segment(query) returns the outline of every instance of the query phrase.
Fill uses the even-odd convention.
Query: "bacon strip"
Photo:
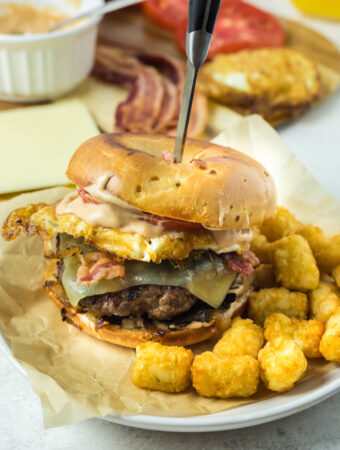
[[[125,278],[125,268],[123,264],[100,252],[89,252],[84,255],[80,255],[81,265],[78,269],[77,274],[77,284],[87,286],[96,285],[100,280],[104,279]]]
[[[220,255],[224,260],[229,268],[234,271],[243,275],[247,276],[251,275],[254,271],[254,267],[258,266],[260,263],[259,259],[255,255],[255,254],[249,251],[239,256],[236,252],[225,253]]]
[[[127,131],[148,133],[152,132],[154,124],[161,110],[164,92],[164,86],[161,77],[154,68],[144,67],[140,69],[132,89],[127,99],[118,106],[116,113],[116,126],[120,129]]]
[[[151,65],[155,68],[160,70],[162,74],[176,85],[180,86],[184,86],[185,78],[185,71],[184,66],[182,62],[168,55],[164,55],[151,53],[137,49],[133,51],[134,56],[141,62],[147,65]]]
[[[107,82],[119,83],[131,89],[128,98],[117,107],[116,114],[116,131],[127,131],[149,133],[175,134],[177,126],[185,79],[185,68],[181,61],[166,55],[155,54],[105,40],[105,42],[98,45],[97,49],[95,66],[93,74],[98,78]],[[188,133],[189,136],[196,136],[202,132],[205,126],[207,117],[207,100],[204,94],[197,92],[194,99]]]
[[[163,99],[160,112],[153,126],[153,131],[157,133],[167,128],[172,121],[174,117],[177,113],[178,105],[177,90],[174,84],[167,80],[163,78],[163,84],[164,92]]]
[[[129,87],[135,80],[142,65],[133,57],[129,57],[120,49],[102,45],[97,47],[96,56],[96,63],[93,72],[94,76],[104,81],[109,82],[122,84]]]

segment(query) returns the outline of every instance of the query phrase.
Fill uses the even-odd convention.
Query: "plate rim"
[[[106,416],[101,419],[110,422],[117,423],[122,425],[145,429],[161,431],[182,432],[206,432],[239,429],[271,422],[303,411],[315,405],[340,392],[340,376],[336,379],[328,382],[325,385],[301,395],[296,399],[270,408],[259,412],[241,412],[246,405],[226,411],[233,411],[237,413],[233,416],[223,417],[224,410],[218,413],[212,414],[177,418],[145,415],[132,415],[120,414],[116,416]],[[315,380],[315,378],[309,378],[305,383]],[[339,366],[334,371],[340,372]]]
[[[312,389],[294,399],[284,403],[270,407],[261,411],[253,412],[244,412],[245,405],[226,411],[232,411],[236,413],[232,416],[224,416],[225,411],[211,414],[183,417],[179,417],[127,414],[110,415],[98,418],[104,421],[137,428],[159,431],[178,432],[204,432],[230,430],[243,428],[262,424],[277,420],[297,413],[307,409],[325,400],[340,391],[340,376],[315,389]],[[23,364],[12,355],[8,342],[0,331],[0,349],[11,364],[27,379],[28,377]],[[313,382],[314,377],[304,381],[304,383]],[[336,371],[340,373],[340,367],[336,367],[332,372]],[[281,396],[285,396],[284,392]]]

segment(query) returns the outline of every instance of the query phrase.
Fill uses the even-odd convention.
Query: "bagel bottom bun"
[[[45,271],[44,282],[44,286],[50,298],[61,311],[62,319],[82,331],[102,340],[115,344],[126,347],[134,348],[140,344],[149,341],[156,341],[165,345],[169,345],[186,346],[205,341],[212,338],[217,340],[225,330],[230,326],[231,320],[234,316],[240,315],[244,311],[247,300],[247,292],[239,297],[232,303],[228,309],[214,310],[214,317],[208,322],[199,323],[195,321],[179,330],[171,330],[163,332],[155,331],[153,332],[145,328],[140,329],[128,329],[118,325],[106,324],[100,327],[96,327],[96,322],[94,318],[91,314],[79,313],[75,307],[67,306],[63,303],[63,299],[67,299],[66,293],[62,285],[57,278],[57,260],[53,260],[49,265]]]

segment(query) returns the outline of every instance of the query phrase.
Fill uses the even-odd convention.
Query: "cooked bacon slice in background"
[[[197,91],[194,97],[193,102],[190,119],[188,129],[188,136],[197,136],[201,134],[204,130],[206,123],[206,114],[208,107],[208,103],[206,95],[199,91]]]
[[[234,271],[243,275],[248,276],[252,274],[254,270],[254,267],[258,266],[260,263],[259,259],[255,255],[251,250],[240,255],[235,252],[225,253],[220,255],[224,260],[229,268]]]
[[[160,112],[154,123],[153,127],[153,131],[157,133],[167,128],[173,119],[177,112],[178,106],[177,90],[174,84],[167,80],[168,79],[163,78],[163,87],[164,89],[162,102]]]
[[[153,130],[153,126],[161,112],[162,105],[164,94],[164,85],[161,77],[155,69],[148,67],[142,67],[139,71],[128,97],[125,101],[118,106],[116,113],[116,127],[121,131],[142,132],[151,133]]]
[[[115,115],[115,131],[123,131],[168,134],[175,134],[177,126],[185,79],[185,67],[182,62],[170,56],[146,52],[142,50],[100,39],[101,43],[97,46],[96,59],[93,75],[102,81],[117,83],[131,89],[127,99],[118,106]],[[207,100],[204,94],[196,91],[188,131],[188,136],[196,136],[203,132],[207,118]]]
[[[125,268],[123,264],[100,252],[90,252],[80,256],[81,264],[77,272],[77,284],[86,286],[95,285],[101,280],[104,279],[124,278],[125,274]]]
[[[97,47],[96,54],[96,62],[93,73],[96,77],[104,81],[122,84],[128,87],[133,83],[140,69],[140,65],[136,59],[127,55],[124,55],[124,51],[122,49],[110,47],[103,45]]]
[[[196,137],[200,135],[204,131],[206,124],[206,115],[208,104],[207,97],[199,91],[196,91],[194,96],[190,119],[187,133],[189,137]],[[175,118],[172,122],[168,129],[166,130],[166,134],[173,136],[176,135],[178,118],[179,116],[180,102],[178,106],[178,111]]]
[[[175,58],[168,55],[163,55],[155,53],[147,53],[139,49],[133,51],[133,55],[143,64],[150,65],[156,68],[167,78],[176,85],[184,85],[185,79],[185,72],[184,67],[182,62]]]

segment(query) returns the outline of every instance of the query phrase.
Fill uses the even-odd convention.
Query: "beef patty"
[[[86,297],[80,300],[78,306],[82,312],[86,312],[90,311],[99,316],[115,316],[125,317],[130,315],[135,316],[146,314],[150,319],[169,320],[187,311],[199,300],[183,288],[170,286],[147,285],[143,285],[128,288],[116,293],[109,293]]]
[[[110,317],[111,316],[126,317],[130,315],[137,316],[146,314],[150,319],[169,320],[190,310],[191,308],[199,299],[183,288],[171,286],[153,285],[141,285],[127,288],[119,292],[114,292],[85,297],[79,301],[78,307],[81,312],[92,312],[101,317],[104,316]],[[57,263],[57,278],[61,284],[64,267],[62,259]],[[71,306],[69,302],[62,301],[67,307]]]

